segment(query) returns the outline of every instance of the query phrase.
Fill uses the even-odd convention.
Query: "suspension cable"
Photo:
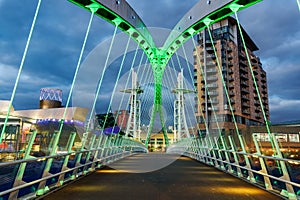
[[[8,107],[6,117],[2,129],[0,137],[0,145],[2,142],[3,136],[6,130],[7,125],[13,101],[14,101],[15,95],[19,82],[20,78],[23,68],[25,60],[27,56],[28,49],[31,41],[32,36],[35,26],[37,18],[39,13],[41,2],[41,0],[39,0],[36,9],[35,14],[33,20],[27,40],[24,52],[23,53],[22,59],[20,64],[19,69],[16,80],[14,86],[10,101]]]

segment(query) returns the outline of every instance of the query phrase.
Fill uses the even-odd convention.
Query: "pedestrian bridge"
[[[38,2],[24,52],[7,110],[1,120],[0,153],[5,156],[0,165],[0,200],[41,198],[50,199],[98,199],[102,197],[109,199],[275,199],[283,198],[290,199],[300,199],[300,177],[299,144],[284,144],[270,129],[269,123],[252,68],[251,58],[244,41],[244,33],[240,25],[237,12],[261,1],[259,0],[236,0],[200,1],[179,21],[162,45],[157,45],[142,20],[125,0],[68,0],[88,12],[91,12],[66,104],[64,108],[58,108],[55,118],[47,118],[41,119],[32,115],[28,118],[36,124],[56,123],[44,138],[40,138],[42,134],[29,129],[23,135],[11,134],[10,127],[17,130],[21,127],[15,124],[18,117],[12,114],[12,106],[35,26],[39,13],[42,0]],[[186,88],[183,76],[183,68],[176,50],[181,48],[183,57],[188,60],[183,44],[190,41],[192,46],[192,51],[189,56],[198,55],[195,35],[205,29],[208,34],[206,43],[215,44],[210,29],[213,24],[233,14],[235,15],[246,58],[243,64],[249,68],[258,100],[256,102],[260,107],[267,133],[263,140],[256,133],[243,135],[237,122],[232,100],[222,72],[219,55],[213,45],[209,50],[215,69],[209,72],[219,74],[212,78],[219,81],[224,87],[224,98],[233,123],[232,133],[224,134],[217,118],[217,109],[213,109],[214,102],[210,99],[214,127],[209,126],[208,119],[202,116],[205,132],[201,132],[194,110],[188,113],[185,109],[185,94],[195,92],[194,88]],[[116,51],[125,46],[117,72],[117,79],[108,81],[113,84],[112,92],[103,120],[98,124],[94,124],[98,98],[103,89],[104,76],[108,67],[117,57],[112,50],[118,28],[126,34],[128,40],[121,38]],[[129,75],[122,93],[131,93],[126,104],[124,97],[119,98],[126,108],[130,107],[129,116],[123,135],[115,123],[107,128],[110,121],[109,115],[113,105],[120,109],[122,103],[114,105],[114,100],[127,52],[135,52],[130,70],[132,83],[130,88]],[[102,59],[95,62],[82,62],[93,19],[97,16],[114,25],[112,40],[96,55]],[[87,69],[88,74],[77,88],[79,99],[88,102],[87,117],[82,120],[79,126],[70,115],[75,114],[70,111],[71,100],[75,95],[76,85],[84,67],[97,64],[94,70]],[[138,82],[138,74],[142,74],[140,79],[145,78],[151,87],[153,104],[149,110],[149,120],[144,131],[146,136],[142,140],[141,113],[144,106],[138,98],[143,91]],[[165,118],[169,117],[164,113],[163,100],[170,97],[164,93],[165,83],[172,83],[172,91],[176,97],[170,102],[174,116],[173,127],[174,138],[169,141],[167,124]],[[164,153],[149,153],[149,146],[157,117],[166,148]],[[174,59],[178,60],[176,78],[168,73],[167,65],[174,65]],[[210,97],[217,92],[208,90],[217,85],[208,85],[205,78],[203,88]],[[133,67],[140,49],[142,52],[137,73]],[[90,95],[82,95],[80,86],[90,88],[94,92]],[[190,66],[195,67],[187,62],[186,68],[192,81],[194,79]],[[148,59],[146,70],[140,70],[144,56]],[[190,134],[187,122],[196,129],[196,134]],[[48,97],[56,99],[56,93],[49,93]],[[44,147],[43,151],[38,150],[36,143]],[[80,129],[66,131],[78,125]],[[131,40],[135,42],[135,46],[129,46]],[[198,72],[205,75],[200,66]],[[14,140],[15,149],[7,144],[12,145]],[[98,73],[100,65],[104,68]],[[189,102],[193,108],[196,103]],[[202,106],[197,100],[196,105]],[[117,125],[122,125],[123,121]]]
[[[276,195],[271,194],[261,189],[209,166],[187,157],[169,154],[151,153],[147,154],[136,154],[130,157],[118,161],[110,165],[94,172],[90,175],[79,180],[67,186],[62,189],[49,194],[42,199],[98,199],[101,197],[108,199],[123,199],[127,200],[136,199],[171,199],[206,199],[217,200],[222,199],[226,200],[233,199],[255,199],[259,200],[272,199],[282,199]],[[167,166],[160,169],[157,166]],[[152,171],[154,169],[158,170]]]

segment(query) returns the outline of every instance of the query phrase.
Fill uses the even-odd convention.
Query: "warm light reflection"
[[[219,177],[209,177],[211,178],[206,178],[207,180],[217,182],[236,182],[236,179],[231,178],[233,177],[228,178],[224,178],[220,179]]]
[[[70,190],[78,192],[80,191],[85,192],[103,191],[105,190],[105,186],[97,185],[85,185],[84,187],[80,186],[74,186],[67,188]]]
[[[179,160],[192,160],[190,158],[186,157],[180,157]]]
[[[99,170],[95,173],[127,173],[125,171],[119,170],[112,169],[108,170]]]
[[[200,187],[195,186],[191,188],[193,189],[193,190],[201,192],[210,192],[226,194],[233,195],[261,195],[265,193],[266,192],[258,188],[244,187],[235,187],[221,186],[207,187]]]

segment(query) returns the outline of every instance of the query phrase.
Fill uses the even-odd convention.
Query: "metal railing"
[[[300,160],[291,159],[284,155],[282,146],[280,148],[280,139],[277,139],[275,135],[271,134],[269,141],[263,143],[257,139],[257,137],[254,133],[252,136],[252,146],[243,147],[246,143],[242,135],[238,135],[235,139],[231,135],[227,137],[223,136],[218,137],[192,138],[184,139],[168,147],[167,153],[173,153],[187,156],[201,162],[212,166],[227,173],[235,176],[273,193],[277,194],[284,198],[293,200],[300,199],[300,181],[299,177],[300,173]],[[265,154],[268,145],[272,152],[267,155]],[[238,143],[244,143],[240,148]],[[294,151],[298,152],[297,149]]]
[[[0,200],[26,198],[34,198],[45,194],[52,190],[60,187],[71,181],[73,181],[94,171],[102,166],[116,161],[136,153],[144,153],[148,152],[147,148],[141,143],[128,138],[120,137],[122,136],[92,135],[88,138],[88,134],[84,134],[81,143],[81,147],[74,151],[74,139],[76,134],[74,133],[70,134],[70,139],[64,152],[57,151],[55,155],[49,156],[33,157],[32,146],[37,133],[32,133],[23,156],[23,159],[7,162],[0,163]]]

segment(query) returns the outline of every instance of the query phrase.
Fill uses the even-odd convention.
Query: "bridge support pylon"
[[[183,138],[188,138],[191,136],[190,135],[186,121],[185,112],[185,103],[184,94],[189,93],[194,93],[194,91],[193,90],[189,90],[184,88],[183,79],[183,71],[181,68],[181,72],[179,72],[177,79],[177,88],[176,88],[171,92],[176,93],[176,99],[174,102],[174,142],[181,140]]]

